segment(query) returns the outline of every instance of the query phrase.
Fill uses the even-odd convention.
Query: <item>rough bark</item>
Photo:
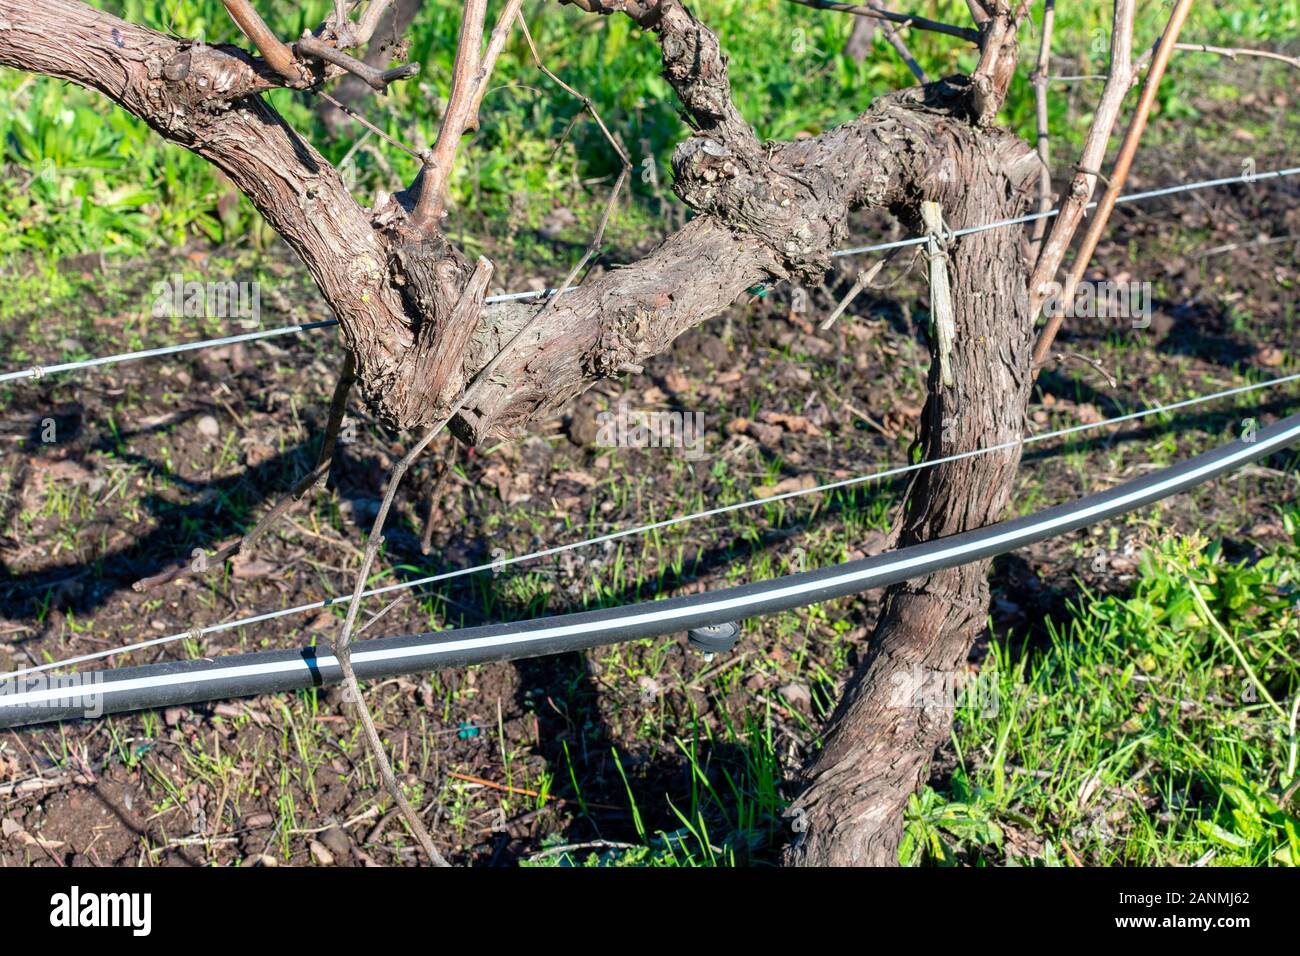
[[[953,174],[946,155],[933,148],[937,128],[966,128],[967,87],[954,81],[882,97],[860,118],[815,138],[747,154],[707,137],[694,137],[680,147],[674,160],[677,194],[704,213],[639,262],[588,283],[561,299],[537,333],[537,343],[501,365],[492,388],[456,426],[460,436],[475,441],[487,432],[511,435],[553,414],[596,380],[664,350],[677,335],[720,310],[754,285],[795,275],[818,282],[830,263],[829,252],[844,242],[849,209],[870,206],[906,212],[928,182]],[[472,344],[468,365],[476,366],[532,314],[528,307],[500,306]]]
[[[44,0],[38,5],[20,0],[0,0],[0,64],[67,79],[99,91],[153,127],[161,136],[208,159],[234,182],[302,259],[340,321],[345,342],[359,360],[359,375],[369,394],[396,375],[397,366],[415,338],[399,290],[386,276],[387,252],[365,209],[352,200],[338,172],[255,94],[269,86],[252,57],[229,47],[217,48],[176,40],[71,0]]]
[[[887,207],[916,228],[920,201],[940,201],[953,228],[1019,213],[1039,168],[1031,148],[991,126],[1014,65],[1014,19],[1005,1],[982,30],[984,51],[974,79],[957,78],[882,97],[862,117],[797,143],[760,143],[733,103],[721,46],[679,0],[572,0],[593,13],[626,12],[658,37],[665,75],[695,133],[674,154],[675,190],[698,215],[644,259],[565,294],[509,355],[453,427],[467,441],[526,430],[602,378],[654,354],[758,283],[820,279],[855,207]],[[258,97],[260,91],[280,82],[263,62],[233,48],[211,48],[164,36],[71,0],[0,0],[0,64],[65,78],[105,93],[167,138],[209,159],[241,189],[304,261],[336,314],[367,403],[382,422],[396,428],[417,428],[441,419],[475,373],[486,366],[542,306],[515,302],[483,310],[482,274],[444,236],[410,221],[420,182],[365,209],[351,197],[338,174]],[[798,804],[807,825],[791,862],[892,862],[904,803],[919,781],[952,715],[890,705],[896,677],[917,667],[941,680],[956,667],[983,621],[987,601],[986,566],[978,563],[890,590],[866,661],[840,707]],[[1029,385],[1030,322],[1018,229],[963,236],[950,250],[956,329],[952,386],[942,385],[934,362],[921,440],[928,457],[1016,438]],[[995,521],[1006,502],[1019,455],[1008,451],[924,471],[910,492],[901,534],[904,544]]]
[[[935,749],[948,734],[953,711],[933,689],[949,687],[986,619],[988,562],[977,562],[893,587],[888,592],[866,656],[827,726],[823,747],[803,774],[804,790],[790,808],[798,829],[785,860],[794,865],[894,865],[908,797],[922,784]],[[1028,300],[1021,231],[1001,228],[961,237],[950,248],[950,275],[957,341],[951,356],[953,386],[942,385],[934,341],[920,442],[928,459],[1019,439],[1032,378],[1029,362],[1033,325]],[[951,229],[1021,214],[1038,173],[1029,145],[1001,130],[953,129],[938,147],[947,153],[948,177],[930,182],[923,198],[940,202]],[[929,468],[918,475],[907,496],[899,541],[902,546],[975,528],[997,521],[1008,500],[1019,461],[1018,448]]]
[[[398,196],[379,196],[370,210],[353,200],[339,174],[256,94],[278,82],[263,62],[233,48],[213,48],[171,38],[71,0],[0,0],[0,64],[65,78],[100,91],[154,127],[162,136],[209,159],[234,182],[302,258],[340,322],[345,345],[354,354],[363,398],[383,423],[398,429],[423,427],[443,416],[452,397],[540,305],[528,302],[484,310],[475,321],[452,318],[472,271],[470,262],[440,234],[412,228],[410,214],[419,183]],[[664,72],[696,133],[676,151],[676,191],[700,215],[641,262],[613,273],[560,301],[534,336],[503,364],[482,400],[454,424],[458,434],[471,440],[523,431],[623,364],[662,351],[680,332],[712,316],[757,282],[820,278],[855,206],[892,206],[930,174],[913,147],[937,120],[968,110],[960,85],[941,85],[883,98],[856,122],[794,144],[761,144],[731,101],[726,59],[716,38],[677,0],[641,3],[640,21],[661,43]]]

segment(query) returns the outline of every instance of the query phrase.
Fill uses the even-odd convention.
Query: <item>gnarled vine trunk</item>
[[[664,350],[680,333],[717,314],[754,284],[821,280],[856,208],[887,208],[921,232],[921,203],[938,201],[952,229],[1013,216],[1022,210],[1041,167],[1029,145],[993,125],[1016,65],[1016,30],[1028,12],[1028,1],[984,0],[970,5],[979,30],[942,29],[981,47],[973,73],[882,96],[855,120],[797,142],[761,143],[733,102],[722,44],[680,0],[563,0],[591,13],[628,15],[661,45],[663,72],[692,131],[674,154],[675,192],[697,215],[647,256],[547,303],[513,302],[484,307],[490,265],[471,261],[444,236],[438,215],[451,163],[443,146],[474,125],[491,63],[476,74],[486,0],[467,0],[448,110],[434,150],[421,155],[422,175],[407,190],[363,206],[350,195],[342,176],[259,96],[276,85],[303,88],[338,78],[338,52],[361,35],[343,12],[317,30],[314,46],[293,52],[262,30],[244,30],[265,55],[165,36],[74,0],[0,0],[0,64],[67,79],[101,91],[165,137],[205,157],[229,177],[301,257],[336,315],[364,397],[380,421],[396,429],[422,428],[456,411],[451,427],[466,441],[526,432],[597,382]],[[951,709],[930,709],[926,684],[947,686],[986,618],[988,563],[976,563],[891,588],[861,669],[849,685],[793,809],[803,825],[786,858],[795,864],[894,863],[904,807],[951,722]],[[1021,229],[1010,227],[965,235],[948,246],[955,339],[932,336],[933,361],[920,441],[928,459],[1018,439],[1032,378],[1030,309]],[[998,519],[1009,498],[1020,454],[1011,449],[924,470],[909,489],[900,531],[903,545],[975,528]],[[1072,215],[1062,215],[1041,269],[1054,275],[1072,230]],[[508,0],[488,50],[519,14],[519,0]],[[417,0],[401,0],[389,22],[409,22]],[[1079,171],[1078,214],[1095,174]],[[377,45],[365,70],[373,74],[388,59]],[[248,4],[240,2],[241,27],[257,18]],[[1110,127],[1103,123],[1095,140],[1103,150]],[[1117,26],[1132,11],[1116,2]]]
[[[823,747],[803,773],[805,788],[791,808],[799,830],[786,852],[786,862],[797,865],[895,865],[906,803],[925,778],[934,751],[949,733],[953,713],[947,695],[934,690],[949,687],[986,620],[989,597],[986,560],[893,586],[888,592],[864,660],[827,726]],[[956,335],[951,357],[952,386],[940,379],[939,338],[932,334],[929,392],[919,439],[929,460],[1019,439],[1033,377],[1030,362],[1033,322],[1029,307],[1022,231],[1008,227],[963,236],[951,246],[949,270]],[[939,202],[952,229],[1017,216],[1026,204],[1030,167],[1022,161],[1030,146],[1004,132],[971,127],[950,136],[944,176],[931,182],[923,198]],[[998,520],[1009,499],[1021,454],[1016,448],[939,465],[920,472],[906,496],[899,543],[903,546],[976,528]]]

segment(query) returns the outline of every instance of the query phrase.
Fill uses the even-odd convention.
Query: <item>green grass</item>
[[[1047,648],[1022,648],[1007,634],[995,644],[980,676],[995,683],[996,695],[960,705],[952,739],[959,763],[941,792],[926,788],[910,807],[903,861],[1050,864],[1076,859],[1095,864],[1148,865],[1300,865],[1300,819],[1282,798],[1297,780],[1297,706],[1300,702],[1300,664],[1295,643],[1300,589],[1300,513],[1285,516],[1292,541],[1255,563],[1225,561],[1219,549],[1195,538],[1168,540],[1142,554],[1136,582],[1119,595],[1084,595],[1067,621],[1053,622]]]
[[[1298,779],[1300,670],[1294,636],[1300,621],[1300,511],[1284,516],[1291,541],[1257,563],[1227,562],[1218,547],[1196,538],[1168,539],[1142,554],[1136,580],[1118,595],[1083,594],[1068,620],[1050,622],[1047,646],[1023,646],[1014,635],[1000,635],[977,679],[957,697],[952,743],[957,763],[939,788],[925,787],[910,803],[900,861],[912,865],[1300,865],[1300,817],[1283,805]],[[690,800],[682,808],[670,803],[679,828],[649,833],[641,822],[637,796],[627,793],[641,841],[634,844],[542,850],[537,865],[732,865],[767,860],[788,836],[769,712],[692,742],[676,739],[691,774]],[[740,757],[712,768],[707,754],[723,744]]]
[[[1295,636],[1300,619],[1300,511],[1284,514],[1289,540],[1252,563],[1227,561],[1220,546],[1175,537],[1160,512],[1134,515],[1075,545],[1084,559],[1096,545],[1115,553],[1135,529],[1164,540],[1141,552],[1134,577],[1082,597],[1038,639],[999,631],[982,668],[978,694],[959,705],[951,746],[956,764],[913,801],[902,855],[906,863],[1153,863],[1294,864],[1295,810],[1283,811],[1281,795],[1295,780],[1295,714],[1300,685]],[[751,623],[737,652],[708,662],[694,655],[681,662],[672,638],[600,649],[589,655],[615,698],[648,677],[675,693],[698,686],[709,696],[711,715],[619,703],[604,717],[620,747],[610,752],[633,830],[601,846],[567,849],[560,833],[541,844],[536,865],[768,865],[791,832],[784,817],[790,725],[805,742],[812,741],[862,638],[849,625],[861,613],[853,602],[841,601]],[[764,510],[764,530],[797,532],[787,543],[756,540],[752,515],[729,515],[705,528],[679,527],[623,543],[582,568],[583,585],[574,594],[534,568],[477,579],[483,612],[502,619],[626,600],[622,588],[655,584],[695,569],[680,553],[691,542],[728,550],[720,579],[734,583],[842,561],[868,530],[886,528],[897,489],[870,487]],[[180,813],[198,785],[229,794],[237,809],[268,787],[280,825],[273,853],[288,860],[298,845],[293,835],[317,824],[311,796],[320,787],[323,754],[358,748],[338,727],[315,722],[315,693],[286,696],[264,732],[243,722],[229,745],[200,735],[186,742],[178,779],[152,769],[157,813]],[[666,514],[739,500],[771,476],[764,462],[715,462],[709,493],[691,484],[684,462],[667,456],[649,468],[617,458],[596,497],[616,507],[575,518],[559,531],[546,507],[484,505],[504,553],[521,553],[537,541],[571,540]],[[1134,446],[1073,444],[1059,463],[1067,479],[1045,492],[1031,467],[1020,482],[1039,508],[1154,458],[1175,459],[1220,439],[1211,427],[1169,432]],[[590,764],[520,765],[517,741],[487,718],[481,731],[501,753],[502,783],[582,803],[590,784]],[[422,795],[445,806],[454,833],[472,836],[486,815],[534,810],[542,800],[488,793],[448,781]],[[52,484],[47,497],[18,519],[33,530],[42,516],[59,515],[57,540],[72,554],[90,500]],[[390,722],[395,736],[413,731],[408,768],[423,777],[440,740],[424,720],[448,722],[449,710],[421,715],[418,727]],[[148,714],[143,743],[128,743],[125,718],[108,725],[123,764],[151,766],[153,742],[165,733]],[[794,679],[809,686],[812,713],[788,712],[783,744],[776,685]],[[163,496],[184,506],[193,496],[168,473],[140,475],[132,495]],[[631,759],[671,761],[683,769],[669,789],[638,779]],[[334,496],[324,496],[302,522],[349,536]],[[1258,501],[1241,500],[1214,514],[1223,533],[1260,514]],[[453,626],[460,612],[434,594],[426,600],[429,627]],[[261,495],[250,487],[221,498],[221,507],[249,518]],[[224,613],[230,581],[204,579],[211,620]],[[434,698],[472,707],[472,688],[454,691],[433,674]],[[210,459],[188,467],[236,475],[241,469],[213,445]],[[129,434],[122,446],[97,453],[108,471],[118,454],[152,454]],[[338,778],[374,789],[373,768],[361,757],[362,775]],[[656,486],[677,489],[651,512],[643,511]],[[211,543],[211,532],[198,523],[189,533],[195,546]],[[1171,374],[1166,387],[1198,391],[1195,381]],[[121,419],[130,422],[141,397],[126,396]],[[253,632],[240,635],[241,647],[268,645]],[[279,624],[267,633],[277,646],[291,638]],[[155,452],[169,447],[166,432],[150,439]],[[1210,614],[1201,609],[1188,579],[1197,582]],[[335,587],[323,574],[314,590],[325,595]],[[283,437],[293,443],[311,434],[302,428]],[[422,574],[441,569],[437,564],[405,568]],[[1068,569],[1053,580],[1068,589]],[[374,694],[383,721],[384,692]]]
[[[95,94],[65,83],[4,70],[0,80],[0,258],[20,252],[51,258],[90,250],[125,256],[161,244],[250,242],[260,249],[272,235],[245,200],[222,216],[216,202],[226,191],[203,160],[161,140],[148,128]],[[556,144],[578,105],[536,71],[517,33],[506,48],[484,110],[483,131],[463,153],[453,184],[453,231],[472,251],[486,229],[519,238],[511,258],[521,262],[543,253],[526,232],[556,205],[569,202],[580,214],[574,235],[581,238],[593,211],[584,182],[613,176],[617,163],[592,122],[584,120],[563,143]],[[785,139],[851,119],[882,92],[912,84],[911,76],[881,38],[875,54],[859,65],[842,53],[851,17],[802,8],[777,0],[712,0],[698,10],[729,50],[736,101],[763,138]],[[547,65],[591,98],[644,172],[647,161],[657,165],[657,186],[644,174],[632,178],[638,201],[620,225],[639,237],[668,201],[669,155],[687,132],[658,69],[658,47],[623,17],[597,18],[551,4],[528,4],[533,29]],[[424,67],[418,80],[397,85],[384,101],[368,100],[363,111],[387,133],[410,144],[429,144],[436,133],[436,104],[446,97],[460,4],[429,0],[412,31],[411,58]],[[1195,7],[1183,36],[1198,41],[1271,44],[1300,30],[1300,0],[1238,4],[1234,11],[1203,3]],[[136,23],[213,43],[242,40],[218,4],[165,0],[106,0],[100,5]],[[1060,5],[1054,51],[1069,68],[1087,74],[1103,67],[1109,3],[1092,0]],[[1184,53],[1176,58],[1162,87],[1158,114],[1194,131],[1197,114],[1190,101],[1209,82],[1224,99],[1242,92],[1206,69],[1205,56]],[[336,164],[365,131],[353,124],[338,142],[330,142],[315,119],[311,97],[275,90],[270,100]],[[972,49],[951,38],[921,32],[909,39],[917,59],[934,77],[973,68]],[[289,38],[320,22],[331,5],[325,0],[273,0],[258,7],[279,35]],[[1013,85],[1005,110],[1005,120],[1024,136],[1033,135],[1033,94],[1023,70]],[[1068,112],[1067,97],[1059,92],[1051,98],[1053,134],[1067,143],[1079,141],[1088,115]],[[372,155],[361,151],[354,160],[356,194],[366,203],[386,181]],[[1136,34],[1139,48],[1153,41],[1165,16],[1162,4],[1142,4]],[[968,18],[964,3],[916,1],[917,11],[962,23]],[[401,182],[410,182],[415,170],[407,154],[378,143]],[[1034,29],[1023,37],[1026,63],[1037,49]]]
[[[1252,562],[1228,561],[1221,545],[1177,537],[1161,513],[1136,515],[1075,546],[1079,556],[1137,530],[1145,535],[1133,576],[1081,596],[1039,636],[996,632],[975,689],[958,704],[948,762],[911,805],[901,857],[906,864],[1298,864],[1295,808],[1297,703],[1300,699],[1300,512],[1285,514],[1290,540]],[[266,250],[273,237],[244,200],[226,217],[216,211],[223,189],[206,165],[83,89],[0,70],[0,264],[37,263],[10,276],[0,315],[9,368],[222,333],[224,327],[149,316],[150,283],[175,269],[166,247],[221,244],[218,267],[285,288],[289,301],[314,302],[302,271],[289,275]],[[615,747],[607,758],[628,823],[615,840],[567,849],[561,833],[545,839],[533,865],[768,865],[791,833],[785,817],[792,740],[810,746],[864,637],[852,627],[862,608],[837,602],[756,622],[732,656],[680,660],[671,639],[593,650]],[[718,583],[754,580],[842,561],[868,531],[888,529],[898,489],[868,487],[627,540],[580,567],[581,588],[531,568],[475,581],[476,610],[504,619],[626,601],[629,586],[644,598],[699,567],[684,556],[693,544],[725,550]],[[558,204],[579,213],[570,238],[581,243],[615,164],[589,121],[558,142],[577,105],[537,74],[517,36],[507,48],[479,135],[465,153],[453,185],[452,233],[467,246],[509,245],[511,266],[555,273],[563,267],[531,230]],[[198,733],[177,748],[156,714],[106,720],[106,739],[122,765],[146,768],[158,814],[180,813],[200,787],[244,805],[273,805],[278,828],[268,852],[288,860],[317,821],[315,802],[326,782],[376,792],[376,772],[345,725],[320,721],[316,693],[288,695],[262,719],[215,717],[208,729],[237,731],[230,740]],[[772,1],[709,0],[694,6],[723,37],[740,106],[765,137],[786,138],[846,121],[880,93],[912,82],[884,41],[861,67],[841,55],[849,18]],[[473,685],[429,675],[433,705],[408,727],[389,727],[400,770],[423,779],[420,803],[440,802],[453,835],[471,842],[487,817],[528,812],[557,795],[583,808],[594,783],[586,726],[542,769],[486,710],[473,728],[459,723],[476,699]],[[634,176],[636,201],[619,213],[611,242],[628,243],[663,231],[668,156],[686,132],[657,69],[657,48],[622,18],[595,18],[549,4],[529,16],[549,67],[590,96],[640,164],[656,162],[660,186]],[[618,461],[602,477],[590,514],[556,517],[546,507],[485,504],[482,530],[511,554],[677,513],[743,500],[787,465],[778,459],[717,460],[703,484],[681,460],[662,458],[652,470]],[[100,429],[109,439],[89,462],[129,504],[120,517],[141,522],[146,498],[161,522],[193,500],[177,469],[231,476],[242,467],[219,446],[204,463],[170,460],[170,425],[151,437],[132,430],[147,397],[130,377]],[[457,3],[430,3],[417,24],[412,51],[424,74],[365,108],[370,119],[409,143],[431,141],[454,47]],[[1134,444],[1074,444],[1061,457],[1066,478],[1046,489],[1027,468],[1014,508],[1028,512],[1147,464],[1165,464],[1222,439],[1212,429],[1171,431]],[[1225,131],[1199,119],[1192,101],[1240,95],[1209,57],[1176,57],[1150,135],[1215,142]],[[1231,10],[1200,3],[1183,35],[1190,40],[1274,47],[1300,30],[1300,1],[1251,2]],[[96,502],[83,488],[49,486],[45,499],[20,507],[15,527],[27,535],[49,527],[48,557],[75,554]],[[219,3],[126,0],[104,5],[148,26],[218,42],[238,39]],[[489,737],[505,785],[541,795],[500,794],[436,776],[443,733]],[[1108,3],[1060,4],[1056,50],[1074,73],[1100,67],[1093,45]],[[1224,385],[1199,379],[1189,360],[1169,357],[1142,403],[1177,399]],[[303,97],[279,90],[274,103],[336,163],[354,145],[357,129],[329,143]],[[935,76],[973,65],[956,41],[923,33],[910,40],[918,59]],[[140,270],[90,278],[55,268],[64,256],[97,252],[152,260]],[[618,697],[647,679],[678,695],[696,687],[709,698],[709,714]],[[320,21],[328,2],[258,4],[283,37]],[[428,628],[455,626],[466,591],[450,589],[420,599]],[[1052,96],[1058,155],[1083,134],[1088,114]],[[241,485],[220,493],[212,508],[244,521],[257,511],[264,492]],[[1032,131],[1032,93],[1022,75],[1013,86],[1005,117],[1024,136]],[[329,495],[300,520],[342,539],[352,531]],[[293,396],[277,451],[312,436],[297,414],[323,396]],[[356,196],[366,202],[385,177],[371,155],[356,157]],[[200,589],[211,620],[226,613],[231,581],[213,575]],[[1261,506],[1241,499],[1210,533],[1241,540],[1236,527]],[[1140,341],[1126,336],[1105,348],[1108,367],[1120,377]],[[670,785],[645,782],[637,767],[656,759],[682,769]],[[1140,12],[1138,46],[1149,45],[1166,10],[1152,2]],[[286,627],[240,633],[240,647],[284,646]],[[802,682],[813,700],[807,713],[784,705],[777,684]],[[909,9],[963,22],[965,3],[916,1]],[[779,389],[737,396],[729,414],[752,417]],[[205,517],[184,517],[183,533],[194,547],[212,543]],[[442,569],[411,565],[377,571],[376,582]],[[333,592],[335,577],[308,561],[315,592]],[[379,146],[401,179],[414,173],[403,153]],[[862,461],[880,448],[852,438],[844,460]],[[398,688],[371,691],[381,721]],[[756,533],[756,515],[767,530],[797,533],[773,544]],[[372,449],[389,440],[367,426],[360,441]],[[57,382],[59,401],[76,397],[76,380]],[[1214,233],[1179,235],[1181,253]],[[1241,314],[1236,333],[1254,335],[1253,316]],[[85,634],[96,622],[68,617],[69,629]],[[0,387],[0,402],[10,403],[21,383]],[[159,770],[160,751],[181,768]],[[888,460],[904,460],[905,438]]]

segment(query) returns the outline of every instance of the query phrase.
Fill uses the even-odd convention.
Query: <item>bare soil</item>
[[[20,383],[0,391],[0,651],[13,669],[347,592],[388,469],[409,439],[383,432],[353,403],[357,440],[344,446],[328,491],[265,539],[252,560],[137,594],[132,582],[237,535],[312,463],[338,361],[336,333],[327,331]],[[840,260],[840,273],[802,302],[788,288],[770,291],[685,335],[643,371],[592,391],[538,435],[514,445],[456,452],[457,474],[442,487],[430,554],[419,548],[440,449],[430,453],[403,495],[382,562],[387,582],[475,564],[772,488],[791,488],[903,463],[924,395],[926,295],[919,267],[902,256],[828,333],[816,329],[865,260]],[[724,727],[753,712],[770,721],[784,772],[802,763],[841,681],[850,674],[879,608],[876,593],[749,625],[737,652],[707,664],[678,640],[385,681],[367,691],[393,755],[418,794],[435,838],[457,864],[506,864],[558,843],[636,839],[627,785],[649,831],[680,827],[670,805],[689,801],[691,770],[673,736],[700,740],[713,776],[745,759]],[[0,863],[13,865],[414,864],[413,845],[389,810],[336,692],[304,692],[0,734]],[[1149,329],[1103,319],[1069,321],[1059,348],[1098,362],[1067,361],[1043,375],[1027,427],[1037,432],[1296,370],[1297,178],[1207,190],[1118,208],[1092,277],[1154,282],[1158,293]],[[654,598],[786,571],[797,547],[830,561],[886,548],[896,485],[686,527],[662,550],[639,542],[448,582],[433,592],[408,592],[390,609],[373,600],[362,619],[386,611],[363,638]],[[1111,528],[1063,536],[996,562],[991,630],[1033,641],[1049,617],[1065,617],[1080,588],[1123,589],[1140,545],[1160,535],[1197,529],[1222,536],[1234,557],[1256,553],[1281,531],[1275,507],[1298,498],[1283,455]],[[1018,508],[1030,510],[1096,490],[1235,436],[1246,417],[1266,421],[1287,412],[1293,391],[1275,390],[1115,428],[1067,446],[1050,442],[1027,451]],[[115,335],[125,312],[147,307],[149,287],[175,268],[234,253],[195,248],[106,270],[85,261],[81,311],[42,317],[39,359],[55,362],[70,337],[94,354],[126,347]],[[1295,164],[1284,136],[1262,141],[1246,130],[1292,108],[1262,96],[1196,122],[1225,131],[1218,150],[1178,141],[1144,151],[1130,190],[1237,173],[1237,156],[1251,152],[1260,170]],[[710,457],[687,463],[668,449],[598,448],[596,415],[619,406],[703,412]],[[322,611],[154,648],[123,663],[328,641],[340,618]],[[262,264],[279,276],[284,308],[264,303],[265,326],[324,317],[301,268],[285,256]],[[894,223],[863,221],[862,238],[900,235]],[[559,798],[543,804],[523,793],[542,782]],[[636,254],[626,246],[607,251],[602,268]],[[518,269],[501,277],[509,288],[531,277]],[[46,420],[55,420],[57,442],[40,441]]]

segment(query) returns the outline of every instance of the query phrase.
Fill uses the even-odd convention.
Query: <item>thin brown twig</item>
[[[581,102],[585,110],[589,112],[609,143],[626,167],[630,168],[631,162],[625,151],[603,122],[591,99],[568,84],[547,67],[542,60],[523,15],[519,12],[518,19],[532,58],[538,69],[570,95]],[[569,130],[576,121],[577,113],[570,124]],[[569,133],[566,128],[565,137]]]
[[[881,27],[888,41],[918,81],[922,84],[929,84],[929,79],[925,71],[915,59],[899,31],[889,21],[881,21]]]
[[[371,529],[344,623],[333,647],[342,674],[345,693],[354,704],[367,747],[379,767],[381,780],[431,863],[436,866],[448,866],[447,862],[434,846],[426,828],[400,788],[364,697],[351,662],[351,638],[360,608],[362,593],[383,540],[382,530],[402,479],[411,465],[457,412],[477,383],[487,380],[482,371],[449,414],[429,430],[392,469],[385,493]],[[486,259],[480,257],[456,307],[456,312],[468,308],[479,309],[493,268]],[[493,362],[484,369],[489,375]],[[520,333],[529,328],[527,323]]]
[[[854,282],[848,291],[842,298],[830,315],[820,324],[819,329],[823,331],[829,330],[857,296],[867,287],[883,268],[888,260],[887,256],[879,260],[869,268],[859,272]]]
[[[1080,353],[1072,352],[1058,352],[1053,356],[1058,364],[1062,364],[1068,361],[1078,361],[1091,367],[1104,378],[1112,389],[1118,388],[1118,380],[1105,367],[1099,360]]]
[[[537,791],[498,783],[479,777],[454,771],[448,771],[447,776],[495,790],[516,795],[540,799],[560,805],[574,804],[578,801],[551,795],[544,795]],[[590,808],[613,811],[621,811],[622,807],[588,802],[584,805]]]
[[[1177,51],[1205,53],[1235,59],[1239,57],[1255,57],[1268,59],[1285,63],[1294,67],[1300,68],[1300,57],[1293,57],[1272,51],[1244,48],[1229,48],[1197,43],[1174,43],[1173,49]],[[1160,44],[1160,39],[1142,53],[1133,64],[1133,82],[1136,82],[1137,76],[1149,66]]]
[[[434,866],[445,867],[449,865],[433,844],[431,837],[398,783],[352,665],[350,640],[359,608],[360,596],[382,541],[379,531],[401,479],[410,465],[440,430],[439,426],[429,430],[393,470],[381,509],[366,548],[343,629],[334,643],[334,653],[342,673],[346,699],[354,705],[356,715],[362,726],[364,742],[378,766],[382,782],[427,857]]]
[[[1223,244],[1215,246],[1195,254],[1195,258],[1206,258],[1245,248],[1257,247],[1298,240],[1300,235],[1294,234],[1275,236],[1261,236],[1253,240]]]
[[[551,311],[577,275],[599,248],[621,190],[629,174],[630,164],[625,162],[591,244],[552,297],[534,314],[476,374],[447,414],[425,434],[391,471],[384,497],[374,520],[345,620],[334,647],[346,692],[355,704],[367,745],[380,768],[381,779],[431,862],[446,867],[446,862],[433,845],[426,829],[398,785],[351,663],[351,639],[367,578],[383,540],[382,531],[399,485],[410,466],[457,413],[470,406],[490,383],[492,375],[517,344],[525,339]],[[480,257],[457,307],[481,302],[491,270],[490,262]]]
[[[1180,31],[1190,10],[1192,0],[1178,0],[1169,20],[1147,76],[1133,117],[1129,125],[1112,169],[1107,188],[1100,200],[1063,287],[1061,302],[1071,302],[1079,282],[1091,259],[1126,180],[1143,133],[1159,86]],[[1033,358],[1036,367],[1040,365],[1050,352],[1054,340],[1064,320],[1065,308],[1048,318],[1035,347]]]
[[[323,90],[317,89],[316,94],[356,121],[390,145],[402,150],[418,160],[423,160],[423,154],[390,136],[359,113]]]
[[[385,92],[390,83],[417,75],[420,71],[420,64],[410,63],[384,70],[372,66],[331,45],[307,32],[296,42],[295,48],[299,53],[316,58],[339,67],[361,79],[377,92]]]
[[[1245,48],[1231,48],[1195,43],[1175,43],[1174,50],[1208,53],[1235,59],[1239,57],[1251,57],[1264,58],[1285,63],[1296,68],[1300,68],[1300,57],[1295,57],[1271,51]]]
[[[506,351],[537,320],[535,315],[493,360],[481,370],[448,415],[428,430],[416,444],[392,469],[383,500],[374,520],[343,627],[334,644],[334,652],[342,673],[345,691],[356,706],[356,713],[361,722],[367,746],[379,767],[382,781],[430,861],[436,866],[448,866],[447,862],[435,848],[427,831],[398,784],[351,663],[351,638],[361,603],[361,595],[383,539],[382,530],[399,485],[409,467],[487,379]],[[480,300],[492,270],[487,260],[480,257],[461,300],[461,305]]]
[[[269,66],[292,86],[305,86],[307,78],[289,47],[279,40],[253,8],[249,0],[223,0],[225,8],[240,29],[261,54]]]
[[[403,592],[393,599],[356,631],[357,636],[363,633],[374,624],[400,603],[409,597],[409,592]]]
[[[1045,215],[1053,206],[1049,118],[1047,91],[1049,81],[1050,55],[1054,26],[1055,0],[1044,0],[1039,52],[1035,71],[1032,77],[1035,90],[1036,116],[1036,147],[1041,162],[1038,212],[1041,218],[1035,221],[1032,228],[1029,261],[1036,261],[1048,226],[1048,221]]]
[[[980,31],[908,14],[900,14],[872,4],[858,4],[828,0],[788,0],[794,3],[815,9],[839,12],[880,20],[885,23],[893,23],[952,36],[974,43],[979,43]]]
[[[307,527],[292,517],[286,517],[287,523],[301,534],[325,543],[330,546],[347,552],[356,557],[361,557],[363,551],[342,536],[334,537],[326,535]]]

